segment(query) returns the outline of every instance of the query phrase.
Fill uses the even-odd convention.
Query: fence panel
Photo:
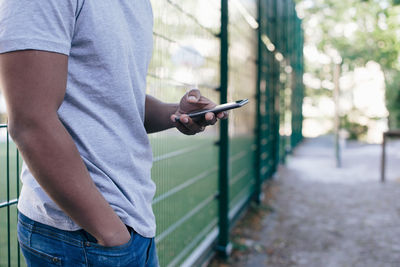
[[[259,5],[260,10],[259,11],[259,59],[260,63],[259,72],[259,98],[260,105],[259,109],[260,117],[260,121],[258,126],[259,142],[259,158],[260,164],[259,169],[261,182],[268,179],[274,171],[276,163],[274,149],[275,139],[275,125],[276,125],[274,97],[275,96],[274,89],[276,86],[275,72],[277,62],[274,56],[277,48],[273,42],[274,34],[276,30],[274,20],[272,16],[275,16],[274,7],[271,1],[261,1]]]
[[[255,162],[256,139],[257,97],[256,87],[257,79],[257,31],[258,27],[257,16],[257,1],[229,0],[229,25],[228,29],[229,37],[229,64],[228,101],[233,101],[246,98],[249,99],[249,103],[238,112],[231,112],[229,123],[229,132],[230,146],[229,161],[230,165],[229,190],[229,218],[232,220],[243,205],[247,202],[254,192],[256,179]]]
[[[157,220],[157,235],[156,239],[161,266],[177,266],[183,262],[217,225],[218,221],[218,204],[216,199],[218,192],[218,147],[216,143],[218,139],[218,128],[210,128],[200,135],[196,136],[184,136],[174,129],[159,133],[150,135],[154,156],[154,163],[151,176],[157,185],[157,191],[153,204]],[[204,1],[180,1],[157,0],[152,1],[154,17],[154,51],[148,77],[148,93],[164,101],[177,103],[186,91],[193,87],[198,87],[205,96],[218,103],[219,74],[220,46],[218,35],[220,26],[220,7],[217,1],[208,0]]]
[[[21,162],[20,157],[15,145],[10,138],[5,124],[0,124],[0,266],[25,266],[23,258],[20,252],[17,240],[16,226],[17,220],[17,202],[20,190],[19,171],[20,173]]]

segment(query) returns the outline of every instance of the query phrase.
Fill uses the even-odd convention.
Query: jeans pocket
[[[140,267],[147,266],[146,262],[148,259],[148,247],[150,243],[148,238],[145,238],[136,233],[131,233],[131,239],[128,243],[121,246],[113,247],[107,247],[101,246],[97,244],[93,244],[89,243],[85,248],[87,255],[89,266],[119,266]]]
[[[94,237],[93,237],[89,234],[86,231],[85,234],[87,239],[86,244],[87,247],[92,247],[90,248],[98,249],[104,251],[122,251],[130,247],[132,244],[135,238],[136,232],[132,231],[130,233],[130,238],[128,242],[124,244],[121,245],[108,247],[98,244]]]
[[[58,252],[53,249],[55,248],[60,248],[59,240],[54,240],[51,242],[48,241],[48,238],[32,232],[31,228],[18,221],[18,238],[21,250],[26,260],[28,266],[39,266],[43,267],[48,266],[62,266],[62,255]]]

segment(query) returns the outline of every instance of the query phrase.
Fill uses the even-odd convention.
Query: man
[[[155,221],[151,206],[155,188],[150,176],[152,156],[147,134],[175,127],[185,134],[193,134],[203,131],[205,126],[215,123],[217,119],[213,113],[208,113],[202,121],[194,122],[185,114],[193,110],[210,108],[216,105],[193,89],[185,95],[178,104],[165,103],[145,94],[146,74],[152,51],[152,12],[149,0],[39,0],[0,0],[0,86],[5,96],[9,119],[9,131],[25,160],[21,176],[23,186],[18,206],[19,210],[18,237],[28,266],[158,266],[154,243]],[[224,118],[227,114],[219,113],[217,118]],[[180,121],[175,122],[176,116],[180,116]]]

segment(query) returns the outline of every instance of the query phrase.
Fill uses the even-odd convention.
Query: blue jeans
[[[146,238],[141,236],[132,230],[130,241],[126,244],[113,247],[105,247],[96,243],[96,239],[84,230],[72,231],[65,231],[36,222],[19,213],[18,224],[18,238],[22,252],[25,258],[27,265],[32,267],[61,266],[81,267],[82,266],[107,266],[114,267],[118,266],[147,267],[158,267],[158,260],[155,245],[154,238]]]

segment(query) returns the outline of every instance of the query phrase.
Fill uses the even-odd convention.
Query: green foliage
[[[344,67],[350,70],[356,67],[364,66],[368,61],[374,61],[379,63],[385,75],[385,79],[387,91],[387,104],[390,114],[390,127],[400,126],[400,64],[399,60],[400,52],[400,0],[349,0],[345,1],[329,0],[306,0],[297,2],[306,6],[305,11],[305,25],[312,25],[310,41],[316,43],[318,48],[322,53],[329,54],[329,49],[334,49],[338,51],[342,58]],[[314,74],[318,77],[319,73],[316,71]]]
[[[341,123],[342,127],[348,131],[350,140],[360,140],[367,134],[368,128],[368,127],[350,119],[348,115],[346,115],[341,118]]]
[[[399,109],[400,101],[400,72],[395,70],[391,70],[393,71],[388,71],[384,74],[387,80],[386,96],[387,102],[387,107],[390,111],[389,123],[389,127],[394,129],[396,128],[400,128],[400,107]]]

